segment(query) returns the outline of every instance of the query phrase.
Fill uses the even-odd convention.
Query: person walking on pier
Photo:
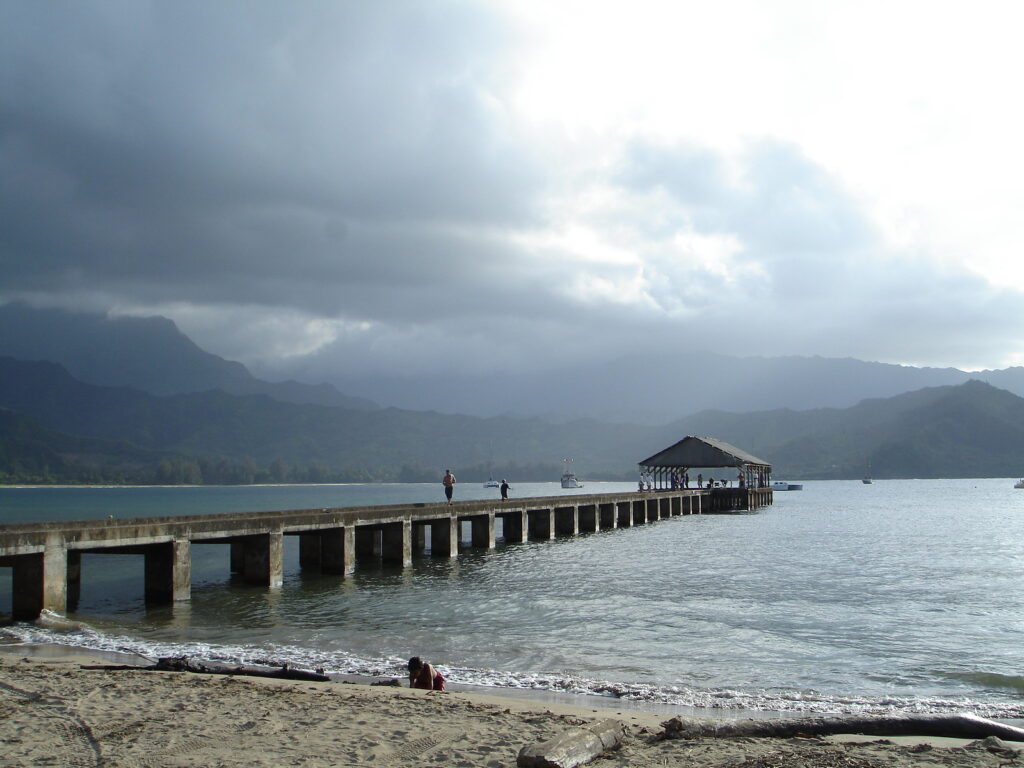
[[[452,504],[454,486],[456,483],[456,477],[451,473],[450,469],[446,469],[445,474],[442,480],[448,505]]]
[[[441,673],[430,664],[422,661],[419,657],[411,657],[408,664],[410,687],[413,688],[445,691],[445,681]]]
[[[500,486],[500,492],[502,500],[508,500],[508,491],[510,490],[510,486],[507,481],[507,479],[503,479]]]

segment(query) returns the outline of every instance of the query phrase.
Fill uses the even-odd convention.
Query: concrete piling
[[[725,488],[542,497],[512,501],[476,500],[445,503],[144,518],[8,524],[0,527],[0,567],[12,567],[13,611],[16,620],[35,619],[43,609],[61,613],[76,609],[81,591],[83,553],[144,555],[144,589],[146,602],[156,605],[189,600],[191,592],[191,549],[196,544],[230,544],[230,569],[249,583],[273,589],[283,585],[285,536],[299,537],[299,565],[303,571],[349,576],[356,568],[386,563],[408,569],[416,555],[451,558],[459,556],[461,522],[467,522],[471,536],[465,546],[492,551],[496,547],[498,518],[506,546],[652,523],[679,515],[752,510],[772,502],[771,488]]]

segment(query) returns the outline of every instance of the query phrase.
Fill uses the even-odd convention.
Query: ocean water
[[[777,492],[774,505],[750,514],[686,516],[631,528],[461,553],[457,560],[416,559],[411,568],[365,567],[349,578],[303,574],[298,569],[297,543],[287,536],[285,585],[276,591],[245,585],[229,574],[227,545],[194,546],[192,601],[148,610],[142,601],[142,556],[85,555],[79,608],[65,623],[50,618],[0,627],[0,643],[39,642],[138,652],[151,656],[188,655],[232,661],[286,663],[343,674],[403,674],[405,659],[417,654],[438,665],[453,682],[607,697],[670,707],[694,707],[722,712],[968,712],[1005,719],[1024,719],[1024,490],[1014,490],[1012,479],[805,482],[802,491]],[[432,501],[442,497],[439,484],[216,488],[0,488],[0,522],[197,513]],[[557,484],[522,484],[512,490],[516,496],[561,494]],[[0,568],[0,612],[11,610],[10,568]],[[464,482],[456,489],[459,498],[496,496],[497,491]],[[583,493],[633,490],[624,483],[588,483]]]

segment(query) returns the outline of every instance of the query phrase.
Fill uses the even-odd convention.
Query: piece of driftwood
[[[978,739],[994,736],[1007,741],[1024,741],[1024,729],[968,714],[945,715],[909,714],[903,715],[859,716],[855,715],[775,719],[750,719],[708,720],[675,717],[661,724],[664,730],[659,734],[659,738],[746,737],[779,737],[786,738],[801,735],[821,736],[842,733],[944,737]]]
[[[163,657],[158,659],[155,664],[144,666],[116,665],[83,665],[82,669],[96,669],[110,671],[126,670],[147,671],[171,671],[207,674],[240,675],[282,679],[323,682],[330,681],[329,677],[323,673],[291,668],[287,665],[272,667],[248,665],[232,665],[214,662],[195,661],[186,656],[180,657]]]
[[[553,739],[539,744],[523,747],[518,754],[517,761],[518,768],[571,768],[588,763],[607,751],[618,748],[621,744],[624,730],[623,723],[613,719],[607,719],[573,729]]]

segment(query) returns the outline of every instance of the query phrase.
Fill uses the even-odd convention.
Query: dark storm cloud
[[[517,69],[531,44],[496,5],[458,2],[97,2],[61,5],[23,1],[0,5],[0,299],[169,315],[206,348],[274,374],[323,379],[351,369],[385,373],[438,369],[549,368],[629,351],[709,348],[741,354],[833,354],[892,360],[988,360],[1021,334],[1019,301],[961,270],[941,272],[923,255],[893,252],[864,213],[864,206],[828,171],[782,141],[751,141],[745,151],[729,154],[692,143],[658,144],[622,136],[592,145],[517,109]]]
[[[463,244],[444,227],[500,227],[529,220],[534,190],[543,180],[489,87],[500,85],[505,27],[472,7],[453,3],[398,4],[342,3],[307,4],[299,14],[291,4],[129,3],[51,6],[23,2],[3,7],[0,162],[2,203],[12,222],[3,233],[3,283],[7,292],[38,291],[69,283],[143,301],[241,301],[304,306],[335,313],[346,299],[364,296],[366,282],[390,283],[398,275],[428,285],[439,273],[423,265],[461,261]]]

